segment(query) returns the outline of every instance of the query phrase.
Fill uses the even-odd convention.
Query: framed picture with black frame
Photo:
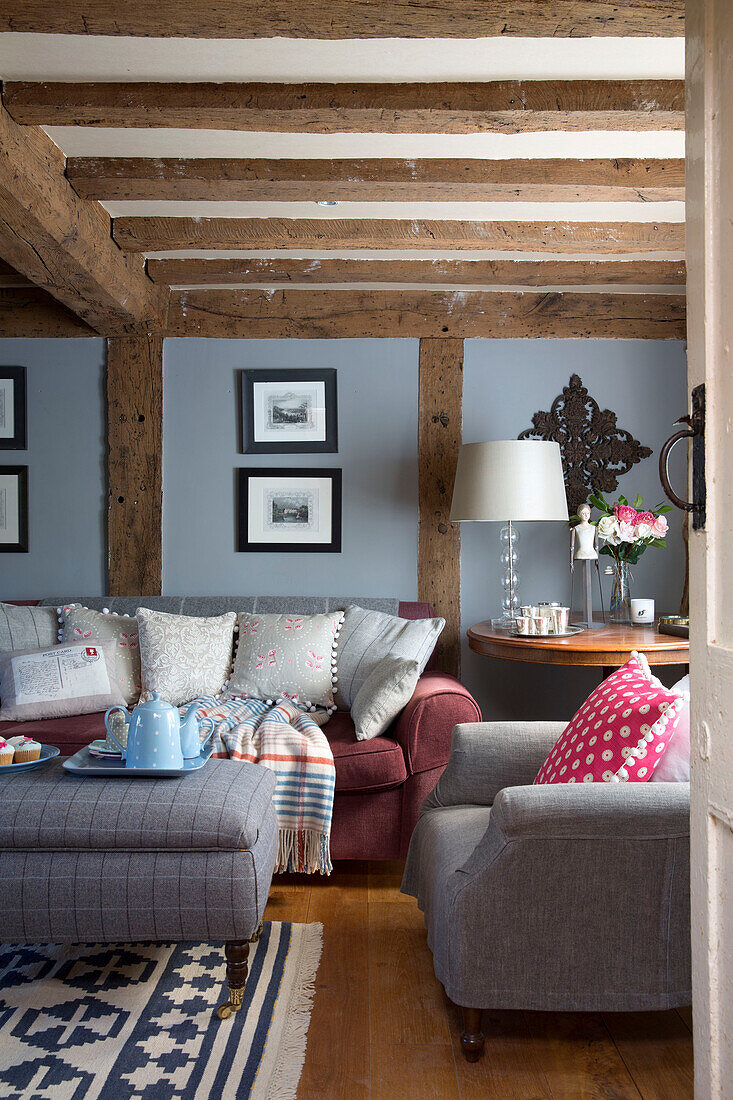
[[[294,454],[335,453],[338,448],[337,382],[335,369],[249,370],[241,371],[242,425],[242,454]]]
[[[342,496],[342,470],[333,468],[241,468],[237,470],[238,522],[237,550],[241,552],[341,552]]]
[[[0,553],[28,552],[28,466],[0,466]]]
[[[27,445],[26,380],[26,371],[24,367],[16,366],[0,366],[0,450],[25,450]]]

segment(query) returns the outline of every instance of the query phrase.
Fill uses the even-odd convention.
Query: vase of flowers
[[[665,548],[668,525],[665,513],[671,510],[669,505],[659,504],[652,510],[644,510],[642,495],[637,495],[631,505],[625,496],[620,496],[615,504],[609,505],[601,493],[595,493],[590,496],[590,501],[601,513],[597,526],[599,537],[604,543],[599,553],[613,558],[613,582],[610,600],[609,621],[617,623],[626,623],[631,621],[630,609],[632,576],[630,566],[635,565],[648,547]]]

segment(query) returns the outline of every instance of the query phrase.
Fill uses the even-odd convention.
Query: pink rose
[[[620,523],[635,524],[637,513],[633,507],[626,505],[618,505],[614,507],[613,511]]]
[[[644,523],[652,527],[656,520],[655,514],[647,511],[645,512],[638,512],[634,521],[637,524]]]
[[[637,530],[634,524],[620,520],[619,523],[619,536],[622,542],[634,543],[639,538]]]
[[[668,521],[664,515],[655,518],[652,528],[655,537],[662,538],[667,534],[668,528]]]

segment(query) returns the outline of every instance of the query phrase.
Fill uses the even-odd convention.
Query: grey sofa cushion
[[[255,845],[261,825],[268,815],[277,778],[268,768],[230,760],[211,760],[204,769],[179,779],[78,779],[65,773],[57,760],[40,770],[10,775],[0,770],[0,853],[11,849],[37,852],[41,850],[110,851],[120,850],[173,851],[238,851]]]
[[[16,650],[26,650],[43,649],[56,643],[59,629],[55,607],[18,606],[0,603],[0,653]]]
[[[417,661],[421,674],[434,650],[437,639],[445,625],[444,618],[409,620],[357,605],[349,605],[346,609],[336,654],[338,678],[335,696],[338,709],[350,709],[361,687],[380,662],[389,655]]]
[[[389,655],[377,664],[365,681],[355,697],[351,710],[351,715],[355,728],[357,740],[366,740],[383,735],[412,698],[420,673],[420,667],[417,661]]]

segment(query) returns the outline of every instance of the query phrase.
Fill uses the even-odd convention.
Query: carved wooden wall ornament
[[[591,490],[612,494],[617,488],[619,477],[629,471],[633,465],[652,454],[651,448],[643,445],[627,431],[617,426],[617,415],[610,410],[602,410],[583,385],[579,376],[573,373],[568,384],[553,402],[550,410],[536,412],[532,418],[533,427],[521,432],[518,439],[552,440],[559,443],[562,452],[569,511],[573,515],[581,503],[586,501]]]

